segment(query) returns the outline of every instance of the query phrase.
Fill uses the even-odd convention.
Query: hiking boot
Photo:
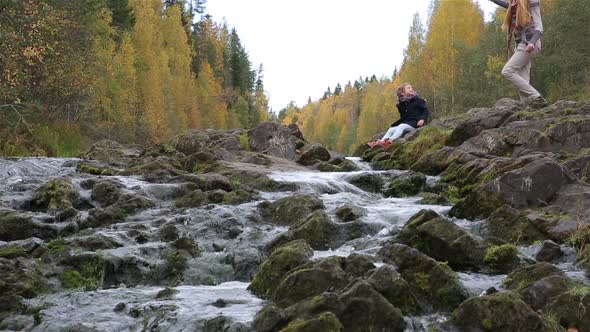
[[[379,141],[378,144],[379,145],[385,148],[391,145],[392,144],[391,141],[387,140],[383,140],[385,141]]]
[[[541,96],[539,96],[537,97],[531,98],[526,101],[527,106],[532,109],[540,109],[549,106],[548,102]]]

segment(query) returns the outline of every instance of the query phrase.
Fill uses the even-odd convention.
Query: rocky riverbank
[[[501,100],[493,108],[472,110],[463,117],[436,121],[385,149],[362,147],[356,153],[362,158],[348,158],[307,143],[297,128],[265,123],[251,130],[195,130],[176,137],[168,144],[141,148],[108,141],[98,142],[79,159],[26,158],[0,160],[0,330],[66,331],[162,330],[182,331],[553,331],[575,326],[579,331],[590,330],[590,280],[589,212],[590,104],[561,102],[541,110],[527,109],[510,100]]]

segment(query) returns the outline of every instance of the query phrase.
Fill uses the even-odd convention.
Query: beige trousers
[[[532,60],[539,53],[539,49],[537,46],[534,51],[530,53],[526,53],[526,45],[523,42],[516,47],[515,52],[502,69],[502,74],[519,89],[520,100],[524,100],[528,98],[535,98],[540,96],[540,94],[530,83],[530,72]]]

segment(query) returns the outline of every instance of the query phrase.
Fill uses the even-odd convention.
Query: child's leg
[[[395,133],[397,129],[400,126],[396,126],[394,127],[390,127],[386,133],[381,140],[382,141],[384,141],[391,138]]]
[[[389,139],[390,140],[394,140],[398,138],[402,137],[405,132],[411,131],[415,129],[411,126],[407,124],[403,124],[403,123],[396,127],[395,126],[396,129],[393,134]]]

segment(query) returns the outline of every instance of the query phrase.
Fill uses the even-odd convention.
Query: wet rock
[[[326,161],[326,162],[330,160],[330,155],[329,151],[319,144],[315,144],[304,150],[296,161],[296,162],[305,166],[311,166],[322,161]]]
[[[270,166],[272,163],[271,159],[264,155],[260,153],[254,153],[250,154],[247,154],[242,160],[242,162],[247,163],[249,163],[257,165]]]
[[[451,134],[448,143],[451,145],[457,146],[472,137],[475,137],[483,131],[488,129],[497,128],[507,123],[513,116],[519,107],[515,101],[506,102],[491,108],[477,108],[471,109],[468,113],[470,116],[456,127]]]
[[[261,152],[265,154],[283,158],[290,160],[295,160],[297,156],[295,152],[295,145],[292,134],[292,130],[284,126],[271,122],[263,122],[247,133],[249,138],[248,142],[252,151]]]
[[[462,331],[512,331],[517,332],[532,331],[552,331],[551,327],[546,324],[534,311],[515,294],[510,292],[502,292],[484,296],[471,298],[464,302],[453,313],[452,320]]]
[[[562,276],[565,274],[558,268],[548,263],[538,263],[536,264],[524,267],[510,273],[503,282],[503,284],[507,289],[519,292],[535,283],[543,278],[555,275]]]
[[[373,229],[367,224],[356,221],[342,224],[338,224],[330,220],[330,218],[323,210],[316,210],[310,217],[291,226],[288,232],[281,235],[271,242],[271,248],[284,243],[298,239],[304,239],[310,246],[316,250],[327,250],[332,248],[336,248],[351,240],[365,236],[369,234],[373,234],[378,231]]]
[[[590,287],[577,286],[558,296],[548,305],[544,311],[551,314],[563,327],[574,327],[578,329],[578,331],[586,331],[590,330],[590,315],[588,315],[588,308],[590,308]]]
[[[113,309],[116,312],[120,312],[126,309],[126,304],[123,302],[118,303]]]
[[[174,298],[177,293],[178,295],[179,291],[178,290],[171,288],[167,287],[157,293],[156,295],[156,299],[163,300],[170,300]]]
[[[330,312],[325,312],[311,318],[307,319],[301,319],[295,320],[288,324],[289,325],[280,331],[286,332],[296,332],[313,331],[336,332],[343,331],[344,329],[342,324],[334,314]]]
[[[543,158],[534,161],[519,169],[504,173],[503,175],[471,192],[465,200],[455,206],[451,211],[451,215],[471,219],[488,216],[501,206],[507,204],[517,209],[521,209],[540,206],[550,201],[561,188],[572,180],[570,173],[564,168],[550,159]]]
[[[535,259],[538,261],[542,261],[549,262],[557,260],[564,254],[558,244],[550,240],[547,240],[542,243],[540,250],[535,254]]]
[[[57,236],[57,229],[46,224],[42,224],[35,222],[29,217],[20,214],[14,211],[6,210],[0,210],[0,241],[11,241],[20,240],[32,237],[37,237],[43,239],[53,238]]]
[[[298,240],[286,244],[274,250],[267,260],[260,266],[260,269],[250,284],[249,289],[255,294],[263,298],[270,298],[278,286],[279,282],[283,279],[287,272],[307,262],[309,258],[313,255],[313,250],[304,240]]]
[[[392,266],[386,265],[379,268],[371,275],[367,281],[382,295],[393,305],[401,310],[404,315],[417,315],[424,312],[422,305],[416,296],[413,292],[411,287]]]
[[[232,253],[229,258],[229,260],[233,268],[234,272],[234,276],[235,280],[244,282],[248,282],[252,281],[256,274],[258,273],[260,265],[263,263],[264,257],[258,249],[250,248],[241,251]]]
[[[283,310],[279,308],[275,305],[271,303],[269,303],[260,310],[255,317],[253,325],[257,331],[262,332],[270,332],[277,331],[288,322],[288,320]]]
[[[410,219],[398,235],[398,239],[407,244],[440,261],[446,261],[452,268],[459,269],[473,269],[478,270],[482,265],[486,246],[483,241],[452,222],[441,217],[435,217],[435,212],[423,210]]]
[[[179,208],[194,208],[206,205],[209,203],[208,199],[208,195],[199,189],[197,189],[184,196],[180,198],[175,201],[174,205]]]
[[[165,224],[160,227],[159,234],[160,240],[164,242],[169,242],[177,240],[179,237],[179,232],[175,225],[171,224]]]
[[[507,273],[512,271],[518,267],[520,262],[518,255],[518,249],[514,245],[510,244],[505,244],[498,246],[492,246],[488,247],[485,253],[484,262],[494,271],[502,273]]]
[[[149,160],[144,160],[136,162],[123,173],[125,175],[140,175],[145,180],[149,182],[158,183],[167,182],[174,178],[186,173],[182,170],[182,166],[178,160],[167,157],[158,157],[157,159]]]
[[[238,205],[242,204],[256,200],[259,196],[256,194],[252,192],[245,191],[245,190],[238,189],[228,193],[224,196],[223,202],[224,204],[233,205]]]
[[[91,199],[99,203],[102,207],[106,207],[115,203],[121,198],[123,194],[122,189],[124,186],[120,182],[113,180],[103,180],[96,183],[93,187],[91,193]]]
[[[387,244],[380,250],[379,255],[386,263],[395,264],[402,277],[409,283],[416,292],[417,296],[426,303],[430,303],[436,310],[450,311],[456,308],[461,303],[469,297],[467,292],[463,287],[455,273],[446,265],[438,262],[415,249],[401,244]]]
[[[207,147],[210,142],[210,140],[207,134],[201,131],[197,130],[189,130],[187,133],[174,137],[171,142],[171,146],[178,151],[184,153],[185,155],[189,155],[200,152]]]
[[[32,298],[49,291],[51,287],[43,272],[49,272],[49,267],[41,266],[39,262],[34,260],[30,260],[25,258],[18,258],[10,260],[4,258],[0,258],[0,293],[3,296],[21,296],[25,298]]]
[[[368,276],[366,275],[374,269],[375,269],[374,260],[371,256],[355,253],[353,253],[344,260],[344,271],[349,274],[356,278]]]
[[[432,193],[424,192],[419,195],[423,198],[417,202],[417,204],[430,205],[451,205],[449,201],[443,196],[438,194]]]
[[[89,236],[77,237],[73,237],[67,240],[70,242],[66,245],[76,246],[88,250],[93,251],[111,249],[122,247],[123,245],[122,243],[109,236],[101,234],[94,234]]]
[[[125,194],[120,200],[104,209],[93,209],[89,211],[89,215],[87,219],[81,223],[80,228],[98,227],[102,227],[117,223],[123,222],[128,216],[136,213],[142,210],[156,206],[151,200],[140,196],[129,195]]]
[[[347,204],[340,207],[336,211],[336,215],[339,220],[343,222],[347,222],[357,220],[367,215],[367,209],[359,207],[351,204]]]
[[[140,149],[130,147],[126,147],[114,141],[106,140],[102,140],[93,144],[88,151],[82,154],[81,158],[101,161],[116,166],[126,166],[132,158],[138,157],[141,153]]]
[[[14,315],[3,319],[0,323],[0,330],[5,331],[30,331],[35,327],[36,323],[34,317],[25,315]]]
[[[590,155],[581,156],[576,158],[572,160],[567,161],[561,165],[565,167],[574,174],[575,174],[577,178],[586,183],[590,183]]]
[[[528,304],[535,310],[541,309],[553,299],[559,295],[565,293],[576,285],[571,279],[563,275],[550,275],[552,276],[545,277],[535,282],[529,286],[521,290],[519,293],[524,301]]]
[[[207,194],[207,200],[212,203],[217,204],[219,204],[223,202],[225,197],[227,193],[226,191],[219,189],[217,190],[209,191],[205,194]]]
[[[85,173],[100,176],[112,176],[116,175],[120,173],[120,171],[115,169],[96,161],[89,160],[78,163],[76,170],[79,173]]]
[[[184,251],[189,255],[193,257],[197,257],[201,255],[202,251],[202,250],[198,245],[192,238],[188,237],[180,237],[173,241],[172,240],[171,246],[176,249],[182,251]]]
[[[426,176],[420,173],[409,172],[398,176],[393,179],[389,186],[383,193],[388,197],[401,197],[412,196],[416,195],[421,192],[424,188],[426,184]]]
[[[0,258],[9,259],[14,259],[20,257],[27,257],[28,255],[27,251],[22,247],[17,245],[3,245],[5,246],[0,246]]]
[[[525,213],[519,211],[509,206],[505,205],[493,212],[491,216],[482,224],[481,231],[484,236],[493,237],[498,238],[511,243],[532,243],[538,240],[543,240],[547,238],[543,225],[528,218]]]
[[[382,189],[385,184],[383,177],[378,174],[366,173],[360,173],[362,174],[355,175],[348,178],[347,179],[348,182],[366,191],[374,193],[380,193]]]
[[[335,292],[345,287],[350,281],[349,277],[342,268],[344,259],[337,257],[329,257],[319,261],[302,265],[288,272],[279,284],[272,295],[272,299],[274,303],[283,308],[300,301],[320,294],[324,292]]]
[[[35,211],[58,211],[73,207],[76,208],[80,208],[83,202],[80,195],[73,185],[68,179],[62,178],[56,178],[44,183],[40,188],[36,190],[31,199],[25,203],[25,208]]]
[[[287,197],[271,202],[264,202],[258,205],[264,221],[275,224],[288,226],[294,224],[303,219],[308,217],[313,212],[324,208],[324,204],[318,197],[311,195],[297,195],[295,196]]]
[[[316,297],[309,299],[294,305],[286,310],[288,316],[291,320],[324,312],[330,312],[336,315],[342,324],[344,330],[357,332],[364,331],[404,331],[406,324],[400,310],[396,308],[390,303],[369,284],[364,281],[358,281],[338,293],[325,293]]]

